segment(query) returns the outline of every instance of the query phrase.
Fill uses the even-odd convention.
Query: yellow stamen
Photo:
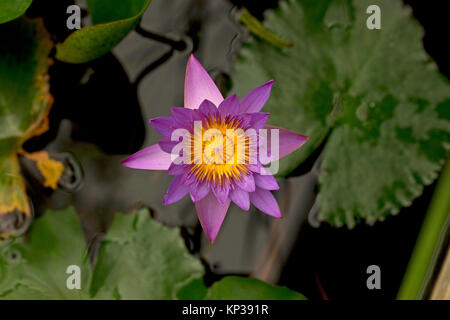
[[[220,117],[209,117],[204,123],[201,132],[192,134],[189,141],[191,153],[191,162],[193,164],[189,172],[196,176],[197,180],[210,182],[222,186],[235,179],[239,180],[248,173],[248,169],[250,146],[249,137],[245,136],[244,132],[240,127],[241,123],[235,119],[223,119]],[[209,132],[215,132],[222,137],[211,136],[206,133],[210,129],[214,129]],[[196,142],[201,144],[201,151],[194,148]]]

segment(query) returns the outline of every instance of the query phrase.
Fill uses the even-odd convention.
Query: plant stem
[[[448,160],[442,172],[431,202],[420,232],[408,266],[399,291],[397,298],[402,300],[423,299],[426,293],[427,286],[432,275],[440,249],[450,221],[450,160]]]
[[[166,44],[170,46],[175,50],[179,51],[183,51],[187,47],[185,42],[182,40],[175,40],[159,34],[149,31],[145,30],[139,25],[138,24],[135,30],[136,32],[144,37]]]
[[[170,59],[170,58],[173,54],[174,50],[170,48],[170,50],[155,61],[151,63],[140,72],[136,78],[136,79],[133,84],[137,88],[142,80],[152,71]]]

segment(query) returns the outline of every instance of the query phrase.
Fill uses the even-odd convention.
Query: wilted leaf
[[[307,300],[304,296],[297,292],[291,290],[285,287],[282,287],[270,285],[262,281],[256,279],[233,276],[228,276],[213,284],[209,289],[205,299],[216,300]]]
[[[6,156],[0,157],[0,240],[22,232],[22,231],[28,227],[32,217],[30,211],[29,201],[25,190],[25,186],[21,176],[18,161],[16,155]]]
[[[18,19],[0,26],[0,35],[2,40],[0,48],[0,182],[0,235],[5,236],[9,233],[14,233],[13,227],[8,233],[3,227],[6,218],[9,225],[12,221],[17,225],[17,219],[24,215],[30,217],[29,201],[26,195],[24,182],[21,177],[17,154],[23,143],[31,137],[43,133],[48,127],[48,120],[47,116],[52,103],[52,98],[49,92],[48,69],[51,62],[48,57],[52,46],[49,35],[45,30],[41,20]],[[16,226],[19,230],[21,226]]]
[[[203,268],[199,260],[193,257],[187,250],[178,229],[168,228],[152,220],[147,210],[143,210],[135,215],[117,215],[100,249],[97,263],[94,270],[91,291],[93,297],[101,299],[175,299],[178,291],[189,282],[203,275]]]
[[[120,1],[100,0],[88,0],[88,7],[92,17],[93,26],[86,27],[76,31],[69,36],[63,43],[57,45],[57,52],[56,57],[60,60],[71,63],[84,63],[97,58],[107,53],[123,39],[130,31],[134,29],[150,3],[151,0],[124,0]]]
[[[31,4],[33,0],[4,0],[0,2],[0,23],[4,23],[17,18],[23,14]]]
[[[20,169],[16,155],[9,155],[11,156],[0,157],[0,215],[17,210],[30,216],[30,210],[23,180],[20,174]]]
[[[54,190],[57,188],[58,182],[64,170],[64,165],[60,162],[56,160],[50,158],[48,152],[44,151],[38,151],[40,152],[28,153],[24,153],[25,157],[35,162],[38,168],[44,179],[43,184],[45,187],[49,187]]]
[[[0,51],[0,156],[15,153],[28,138],[43,133],[48,127],[48,113],[53,100],[49,92],[48,69],[51,63],[49,56],[52,46],[50,36],[46,31],[41,20],[18,19],[0,26],[0,35],[2,39]]]
[[[423,31],[400,0],[355,1],[339,0],[318,1],[306,0],[280,1],[280,9],[268,13],[265,26],[293,42],[293,47],[280,49],[254,38],[243,50],[233,76],[236,91],[242,95],[265,80],[275,78],[275,85],[270,99],[264,110],[271,113],[270,123],[291,129],[309,136],[309,140],[303,147],[280,162],[280,175],[287,175],[301,163],[328,137],[323,153],[318,200],[319,218],[339,226],[345,223],[352,228],[362,217],[369,223],[379,220],[407,205],[422,192],[423,187],[434,180],[443,163],[450,140],[450,88],[447,80],[440,76],[435,65],[427,56],[422,46]],[[381,30],[369,30],[366,26],[366,9],[371,3],[381,7]]]

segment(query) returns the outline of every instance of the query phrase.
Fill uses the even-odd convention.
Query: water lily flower
[[[171,108],[171,116],[150,119],[150,123],[164,138],[158,143],[145,148],[130,156],[121,163],[130,168],[153,170],[165,170],[174,177],[163,200],[164,206],[177,202],[189,193],[194,204],[202,227],[210,241],[214,243],[231,201],[244,210],[249,210],[251,202],[260,211],[276,218],[282,218],[279,206],[271,191],[280,189],[272,173],[266,166],[297,149],[306,142],[307,137],[289,130],[265,125],[270,114],[260,112],[269,97],[273,84],[272,80],[251,91],[240,102],[235,93],[225,99],[206,71],[192,54],[187,63],[184,92],[184,108]],[[174,133],[177,129],[184,132],[181,152],[173,152],[180,144],[179,135],[174,140]],[[278,138],[273,145],[267,142],[274,137]],[[228,132],[234,132],[232,138],[228,137]],[[223,139],[218,134],[227,135]],[[267,146],[267,151],[263,150],[262,146]],[[212,130],[212,135],[205,137]]]

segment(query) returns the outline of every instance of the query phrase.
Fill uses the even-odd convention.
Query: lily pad
[[[50,211],[34,222],[27,242],[21,238],[17,238],[0,248],[0,298],[9,300],[14,299],[88,299],[89,263],[87,251],[80,223],[73,208],[62,212]],[[69,290],[66,286],[66,281],[69,276],[66,272],[70,265],[79,265],[81,272],[81,290]]]
[[[70,63],[84,63],[100,57],[108,52],[120,42],[130,31],[134,29],[152,0],[125,0],[121,1],[99,0],[88,0],[88,8],[91,14],[93,26],[85,27],[72,33],[63,43],[57,45],[57,49],[56,58],[62,61]]]
[[[202,276],[204,271],[200,261],[192,256],[187,250],[178,229],[166,227],[151,219],[147,210],[143,210],[135,215],[117,215],[101,246],[93,274],[90,292],[92,296],[98,299],[175,299],[178,291],[193,280]]]
[[[148,210],[143,210],[133,215],[117,215],[101,246],[92,272],[89,263],[86,245],[81,227],[74,209],[70,208],[62,211],[48,211],[32,225],[28,241],[21,238],[14,239],[0,247],[0,298],[9,299],[174,299],[178,291],[188,283],[203,276],[203,267],[198,259],[189,254],[179,233],[179,229],[168,228],[151,219]],[[65,285],[70,274],[66,273],[68,266],[79,266],[81,271],[81,288],[70,290]]]
[[[424,186],[430,184],[436,178],[446,156],[450,139],[450,88],[448,80],[440,75],[435,64],[427,55],[422,46],[423,29],[412,17],[410,9],[399,0],[356,1],[338,0],[315,1],[309,0],[289,0],[280,2],[280,8],[267,13],[264,25],[294,44],[291,48],[279,48],[259,39],[254,38],[243,48],[233,73],[234,90],[242,95],[265,79],[275,79],[273,91],[264,111],[271,113],[270,124],[282,126],[309,136],[309,140],[303,147],[280,162],[280,176],[286,176],[301,164],[322,142],[326,141],[322,157],[318,199],[319,219],[340,226],[346,223],[350,228],[362,219],[369,223],[384,219],[388,215],[397,213],[401,207],[411,204],[412,200],[421,194]],[[369,30],[366,25],[368,5],[377,4],[381,10],[381,29]]]
[[[0,244],[0,299],[182,299],[305,299],[302,295],[283,287],[272,286],[258,280],[241,277],[227,277],[207,288],[202,279],[204,272],[201,262],[189,253],[177,228],[168,228],[151,219],[149,212],[144,209],[133,215],[125,215],[117,214],[101,245],[94,267],[91,269],[82,230],[76,214],[73,208],[60,211],[48,211],[34,223],[28,238],[14,238]],[[68,270],[68,266],[78,266],[80,271],[80,288],[70,290],[67,286],[67,280],[73,273]]]
[[[31,4],[33,0],[8,0],[6,1],[1,1],[0,4],[0,24],[3,23],[8,22],[17,18],[23,14],[28,8]]]

